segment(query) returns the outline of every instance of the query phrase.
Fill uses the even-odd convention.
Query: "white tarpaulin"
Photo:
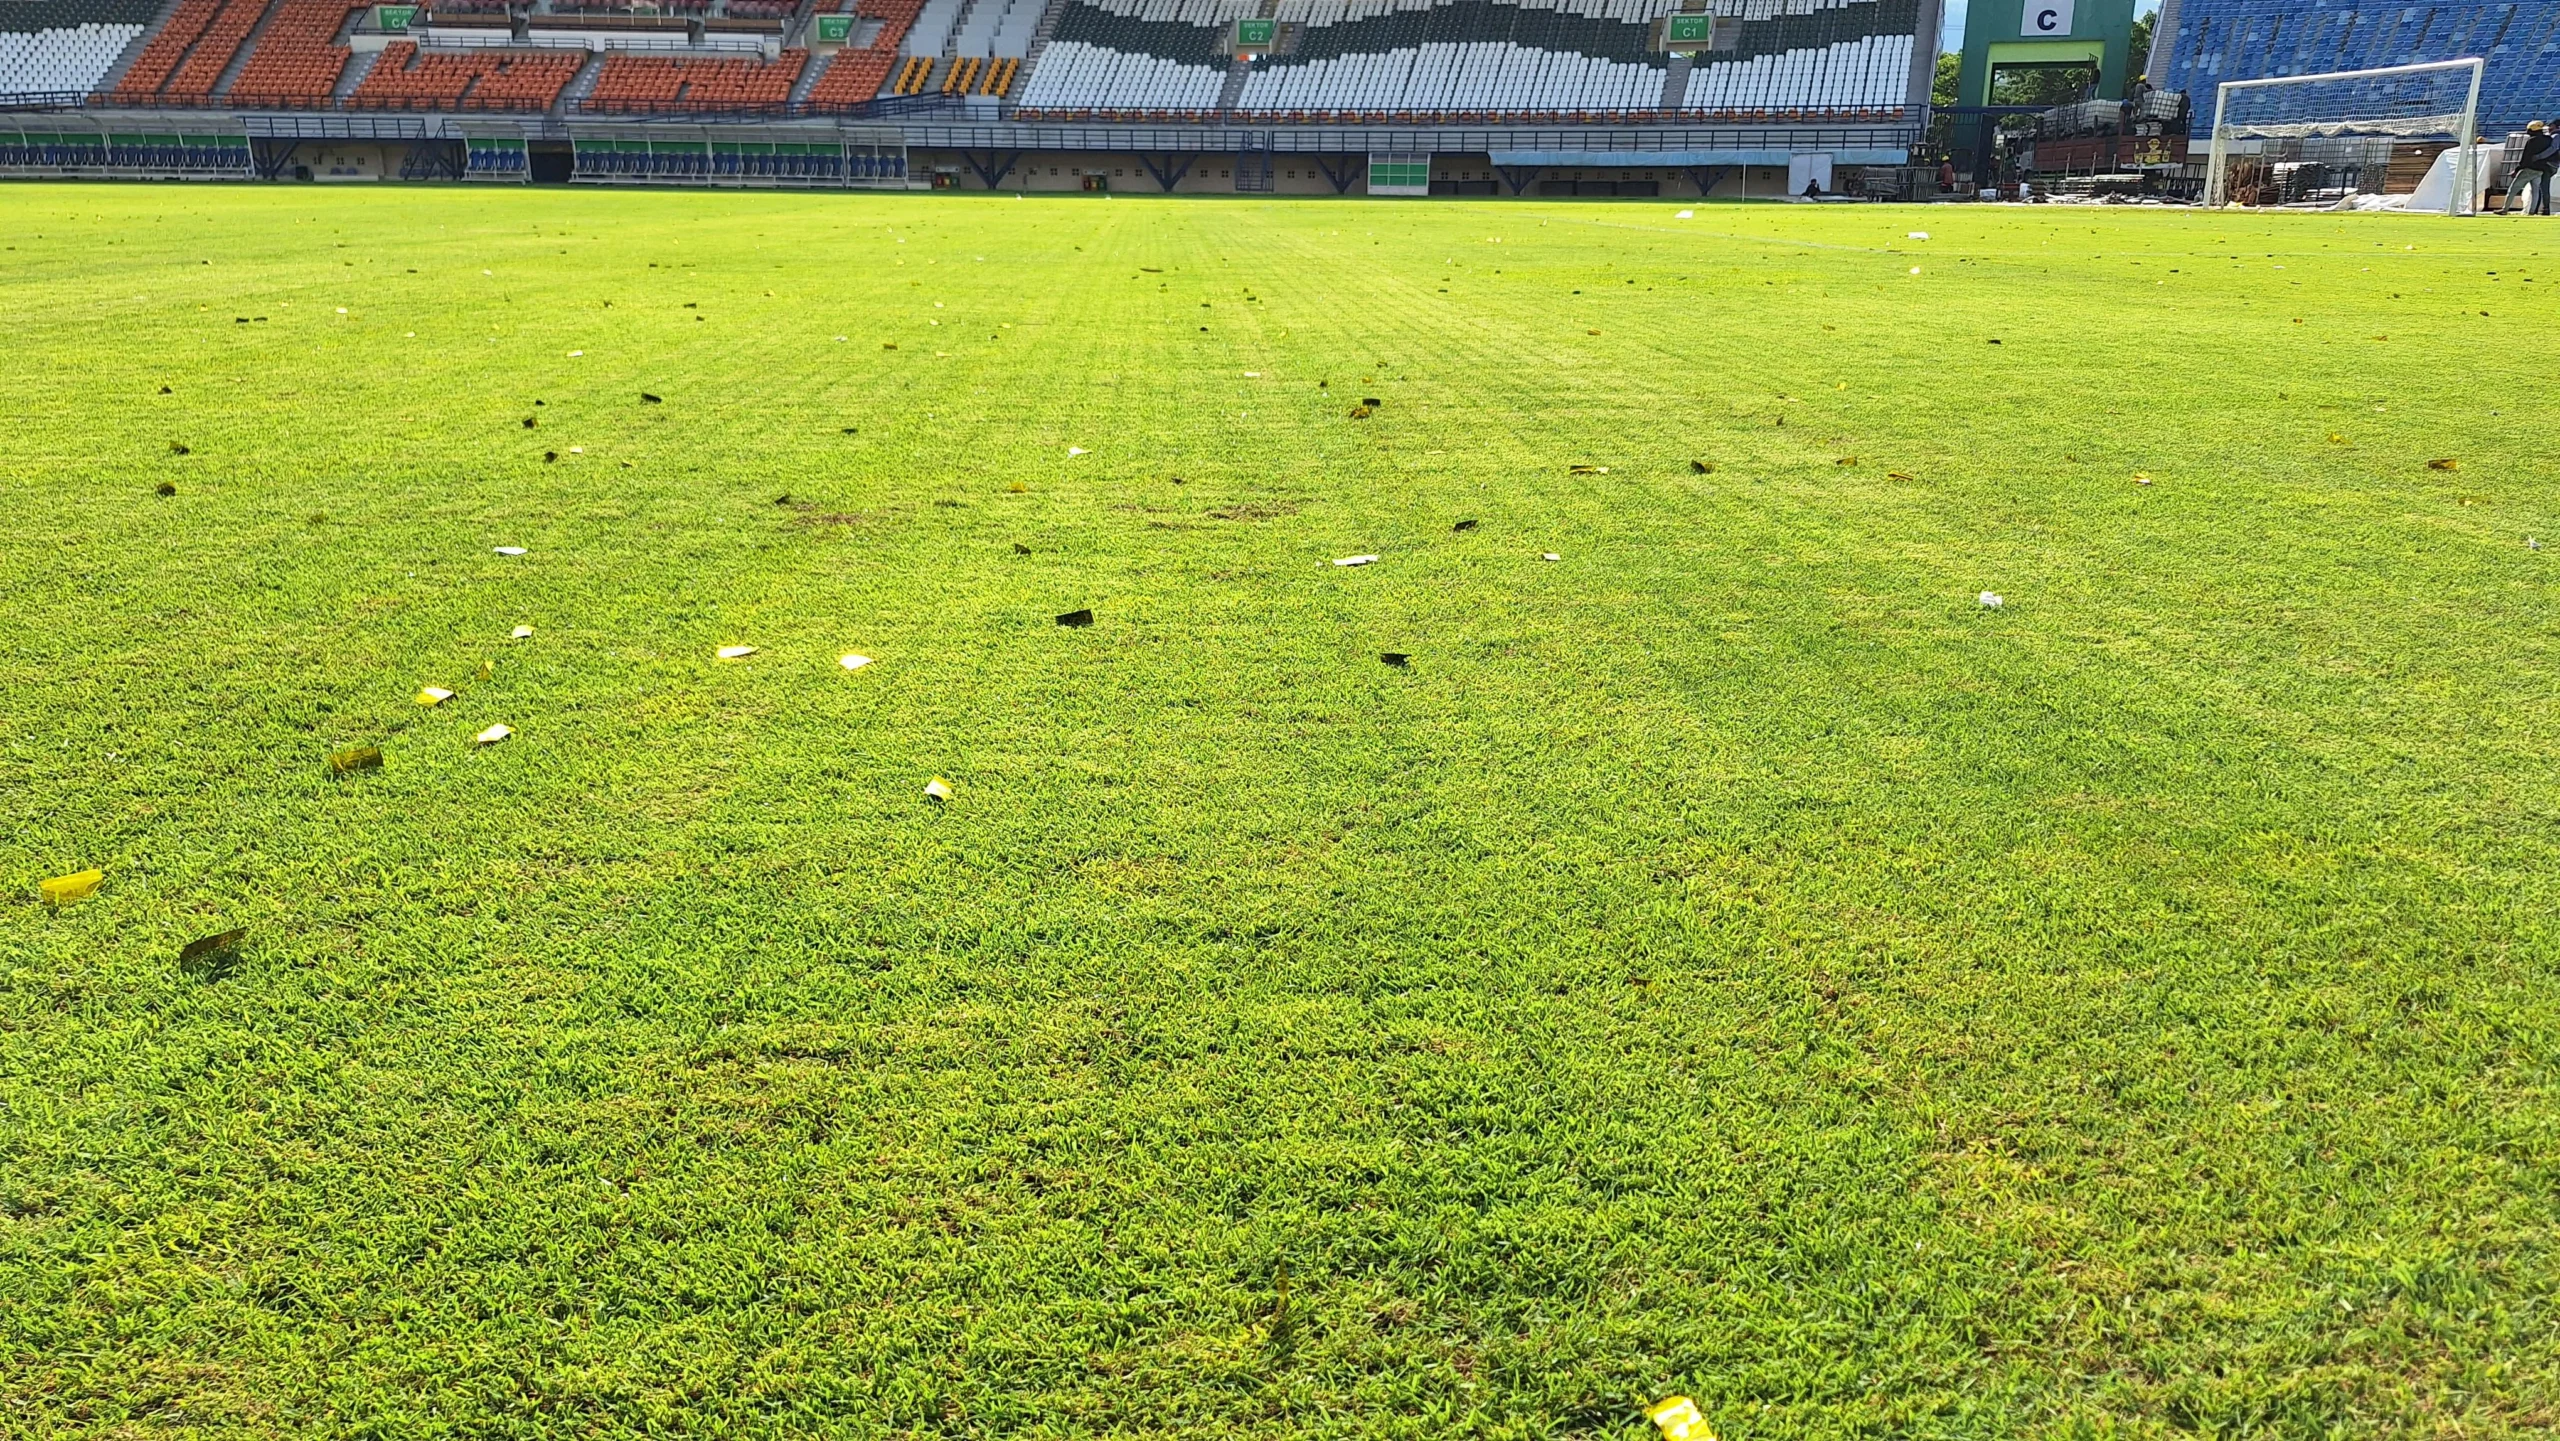
[[[2454,193],[2454,173],[2461,147],[2449,147],[2436,156],[2429,170],[2409,199],[2406,208],[2412,211],[2448,213]],[[2473,147],[2475,188],[2469,209],[2475,214],[2481,206],[2481,195],[2490,185],[2503,164],[2504,145],[2479,145]]]

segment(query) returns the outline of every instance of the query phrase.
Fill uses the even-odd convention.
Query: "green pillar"
[[[1992,71],[1999,66],[2079,62],[2095,62],[2100,72],[2096,98],[2121,99],[2127,94],[2130,35],[2134,19],[2134,0],[1973,0],[1967,15],[1956,104],[1966,107],[1988,105]]]

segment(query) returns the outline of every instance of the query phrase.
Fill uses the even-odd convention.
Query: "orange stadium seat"
[[[282,0],[227,96],[235,104],[297,108],[325,108],[352,54],[338,39],[350,16],[364,7],[337,0]]]

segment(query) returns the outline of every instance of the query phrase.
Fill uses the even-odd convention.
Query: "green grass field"
[[[0,261],[0,577],[9,679],[0,694],[0,1435],[46,1436],[1636,1436],[1647,1401],[1690,1393],[1724,1437],[2506,1436],[2560,1427],[2556,507],[2547,223],[2064,210],[1183,200],[17,186]],[[49,909],[39,880],[99,866],[94,897]],[[181,964],[184,942],[236,926],[236,953]],[[385,765],[333,780],[328,755],[370,743]]]

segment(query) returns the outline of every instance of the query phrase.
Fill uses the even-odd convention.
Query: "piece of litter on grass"
[[[1083,455],[1089,453],[1085,448],[1070,446],[1068,449],[1068,454],[1070,458]]]
[[[2003,597],[1997,593],[1985,591],[1978,594],[1978,603],[1980,607],[1994,609],[2002,608],[2005,603]]]
[[[493,553],[502,556],[521,556],[527,553],[526,548],[518,546],[499,546],[493,548]]]
[[[2459,462],[2453,458],[2431,459],[2427,463],[2427,469],[2438,471],[2455,471],[2459,469]]]
[[[757,647],[750,645],[733,645],[720,647],[716,650],[716,657],[721,660],[731,660],[742,659],[757,653]]]
[[[511,638],[520,640],[530,638],[535,634],[532,627],[528,625],[518,625],[511,631]]]
[[[662,398],[654,394],[644,392],[639,395],[642,402],[648,404],[662,404]]]
[[[583,350],[574,350],[567,353],[570,358],[578,358],[583,356]]]
[[[1897,471],[1888,471],[1887,478],[1894,481],[1909,482],[1914,481],[1916,477],[1908,473]]]
[[[2149,486],[2153,484],[2152,478],[2146,474],[2138,474],[2133,477],[2134,483],[2140,486]]]
[[[247,937],[247,928],[236,928],[231,930],[202,937],[189,942],[180,950],[179,959],[181,963],[190,963],[204,957],[231,950]]]
[[[1574,464],[1568,466],[1568,473],[1572,475],[1605,475],[1609,473],[1608,467],[1588,464]]]
[[[839,657],[840,666],[849,671],[860,669],[872,663],[872,658],[860,654],[848,653]]]
[[[1453,527],[1454,532],[1464,532],[1471,531],[1477,528],[1480,523],[1476,520],[1471,518],[1458,520]]]
[[[155,494],[161,497],[171,497],[177,493],[177,489],[173,483],[161,482],[155,489]]]
[[[453,697],[454,692],[440,687],[428,686],[422,688],[416,693],[415,702],[422,706],[432,707],[440,705]]]
[[[1713,474],[1715,470],[1715,462],[1694,459],[1690,463],[1693,474]]]
[[[1054,620],[1059,627],[1086,627],[1094,624],[1094,613],[1090,608],[1084,608],[1057,615]]]
[[[1337,567],[1353,567],[1364,566],[1378,562],[1379,556],[1372,554],[1363,554],[1334,559],[1331,563]]]
[[[1907,232],[1906,239],[1926,241],[1930,238],[1929,232],[1924,231]]]
[[[1675,218],[1682,219],[1686,219],[1693,218],[1694,214],[1693,210],[1683,210],[1676,213]]]
[[[1921,267],[1914,266],[1909,269],[1909,274],[1915,276],[1922,274]]]
[[[380,767],[383,763],[382,751],[372,746],[359,746],[332,753],[327,761],[332,774],[343,775]]]
[[[1368,419],[1374,412],[1374,407],[1365,403],[1352,406],[1347,413],[1348,417],[1354,419]]]
[[[475,736],[474,743],[480,745],[490,745],[505,741],[514,733],[509,726],[502,723],[492,725]]]
[[[1396,668],[1405,668],[1409,666],[1410,657],[1407,653],[1391,652],[1382,652],[1379,658],[1385,665]]]
[[[1562,559],[1558,553],[1550,552],[1546,552],[1541,554],[1541,560],[1548,562],[1558,562]]]
[[[1691,1397],[1674,1395],[1646,1408],[1645,1414],[1656,1426],[1666,1441],[1718,1441]]]
[[[40,895],[46,904],[61,905],[87,898],[97,889],[103,878],[102,870],[93,868],[87,870],[41,881],[39,885]]]
[[[930,799],[937,802],[947,802],[952,798],[953,790],[945,779],[937,775],[929,780],[924,790],[925,795]]]

